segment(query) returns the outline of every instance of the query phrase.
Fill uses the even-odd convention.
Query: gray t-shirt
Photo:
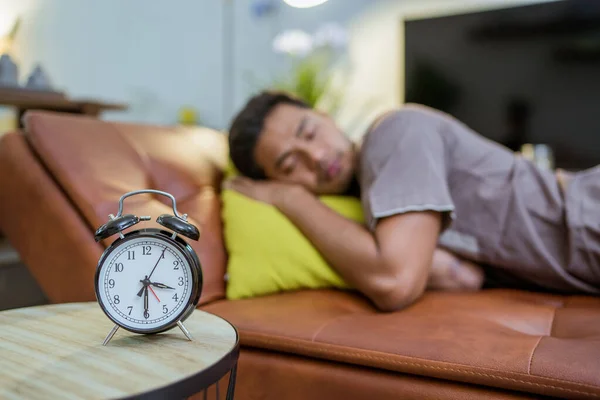
[[[568,205],[554,172],[542,169],[497,143],[483,137],[450,115],[419,105],[406,105],[399,110],[388,114],[375,124],[364,137],[361,147],[359,174],[362,203],[368,227],[373,231],[379,218],[412,211],[435,210],[443,214],[443,228],[438,245],[468,259],[500,268],[521,279],[554,290],[600,293],[600,277],[586,265],[582,274],[568,267],[574,257],[570,237],[574,231],[567,223],[566,213]]]

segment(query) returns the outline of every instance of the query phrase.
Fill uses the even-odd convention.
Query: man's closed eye
[[[315,124],[309,124],[304,130],[302,137],[307,141],[311,141],[316,135],[317,128]]]

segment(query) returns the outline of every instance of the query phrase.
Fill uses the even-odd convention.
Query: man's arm
[[[392,216],[380,220],[373,234],[361,225],[338,214],[319,201],[314,195],[299,187],[288,188],[284,196],[276,196],[275,206],[295,224],[348,283],[371,299],[379,309],[389,311],[402,308],[412,303],[421,296],[425,289],[441,225],[441,215],[436,212],[415,212]]]
[[[442,217],[436,212],[422,212],[397,215],[382,219],[373,234],[363,226],[338,214],[301,187],[270,181],[259,182],[239,177],[225,183],[225,187],[239,192],[251,198],[276,206],[311,242],[328,262],[348,283],[368,297],[380,310],[396,310],[411,304],[422,294],[429,279],[429,288],[444,290],[468,290],[479,289],[484,276],[476,265],[465,262],[436,246]]]

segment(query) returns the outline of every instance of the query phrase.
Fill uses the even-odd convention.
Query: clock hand
[[[160,300],[154,291],[151,286],[147,286],[150,290],[154,296],[157,300],[159,303],[160,301]]]
[[[149,276],[146,278],[149,280],[160,261],[163,257],[166,250],[166,246],[163,250],[163,251],[157,261]]]
[[[170,289],[174,290],[175,288],[169,286],[162,283],[154,282],[150,282],[150,285],[154,286],[158,288],[165,289]]]
[[[141,297],[142,294],[147,287],[150,283],[150,278],[163,257],[166,250],[166,246],[162,252],[151,272],[150,275],[145,277],[144,280],[140,280],[143,284],[143,286],[137,294],[138,297]]]
[[[148,309],[149,309],[148,300],[148,286],[146,285],[144,289],[145,289],[144,294],[144,317],[147,318],[148,318],[149,314]]]
[[[140,297],[141,297],[146,287],[146,286],[150,285],[163,289],[168,289],[175,290],[175,288],[169,286],[162,283],[154,282],[150,282],[147,277],[143,280],[139,281],[143,283],[143,286],[137,294],[139,298]],[[156,295],[155,293],[155,297],[160,301]],[[151,289],[154,295],[154,292],[151,287],[150,291]]]
[[[137,294],[138,297],[141,297],[144,291],[148,285],[149,283],[148,277],[146,276],[144,280],[140,280],[143,284],[142,288],[140,290]]]

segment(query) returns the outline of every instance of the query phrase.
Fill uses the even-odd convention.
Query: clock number
[[[115,287],[115,283],[114,279],[110,279],[109,282],[109,288],[111,288],[111,289]]]
[[[177,260],[173,262],[174,268],[174,270],[179,270],[179,260],[178,262]]]
[[[151,255],[151,246],[143,246],[143,255]]]
[[[179,277],[178,280],[179,281],[178,284],[179,286],[183,286],[184,282],[184,281],[183,277]]]
[[[178,297],[176,292],[172,298],[173,300],[177,302],[178,301]]]
[[[117,263],[115,266],[115,272],[122,272],[124,268],[124,267],[123,263]]]
[[[115,295],[113,299],[113,301],[115,304],[119,304],[120,302],[119,295]]]
[[[128,315],[132,315],[131,314],[133,307],[134,306],[129,306],[126,308],[130,310],[129,311]]]
[[[166,305],[163,305],[163,314],[167,314],[168,313],[168,309]]]
[[[135,251],[131,250],[129,250],[128,253],[128,260],[135,260]]]
[[[144,318],[147,319],[149,318],[149,315],[148,311],[144,311]]]

